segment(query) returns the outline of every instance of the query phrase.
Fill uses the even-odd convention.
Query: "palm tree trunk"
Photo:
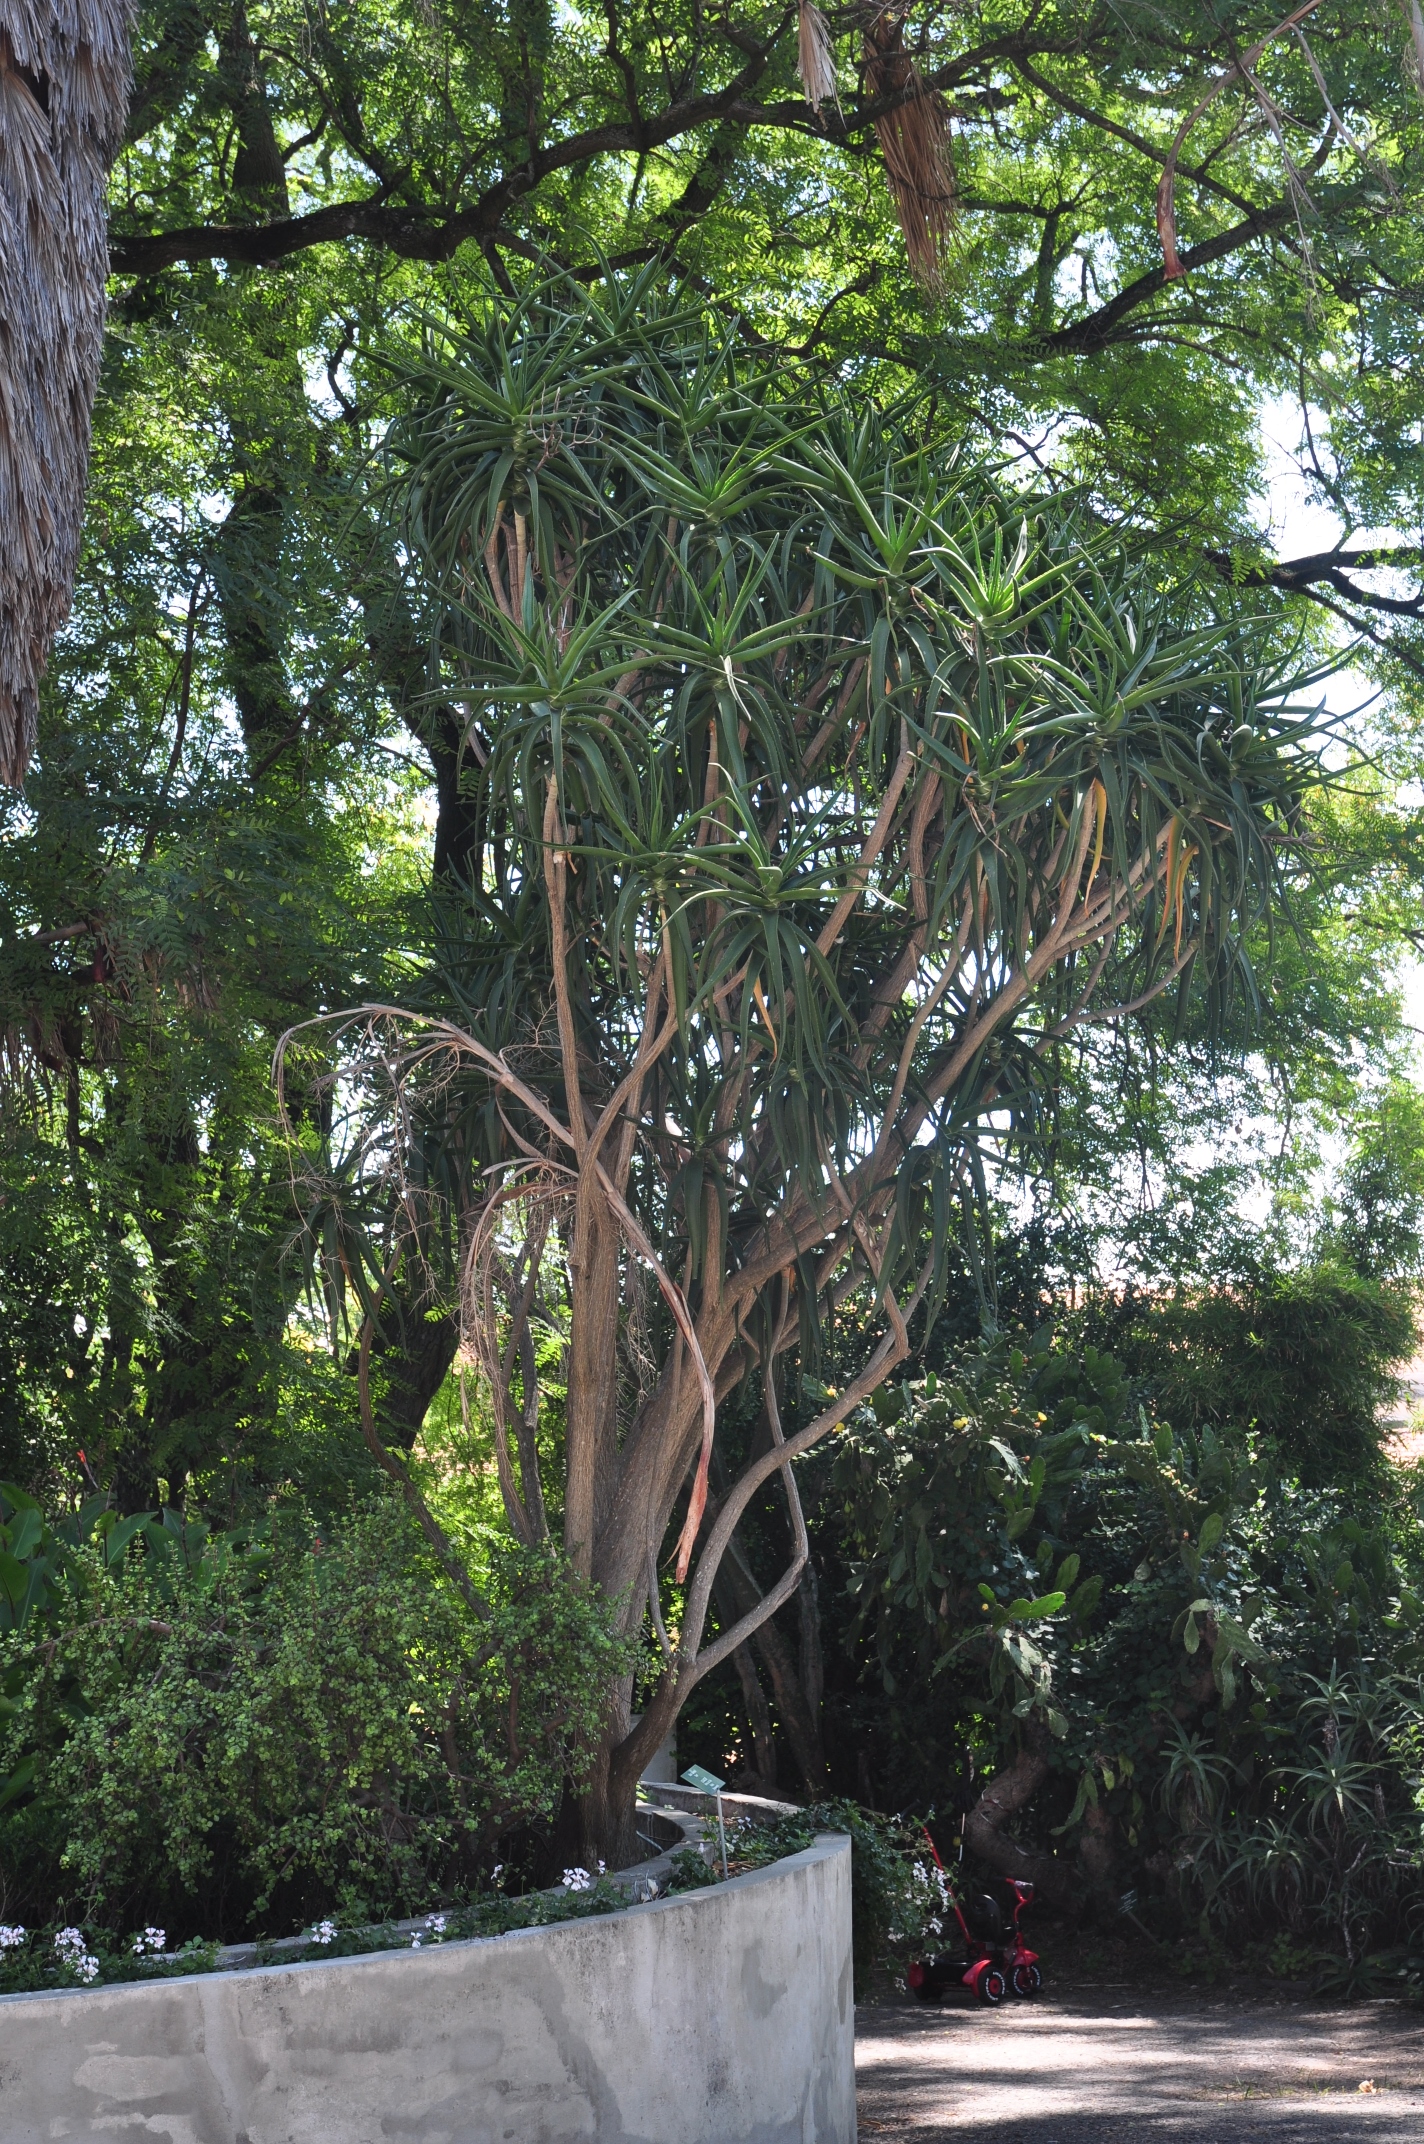
[[[103,340],[107,269],[105,190],[109,168],[122,138],[130,79],[130,0],[84,0],[63,8],[56,0],[0,0],[0,526],[6,533],[0,556],[0,780],[17,786],[23,779],[36,738],[39,680],[53,635],[68,613],[82,527],[92,408]]]

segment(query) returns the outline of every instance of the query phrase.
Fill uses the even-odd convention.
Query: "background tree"
[[[624,263],[659,258],[778,341],[932,377],[955,420],[1012,439],[1050,466],[1088,474],[1214,554],[1221,569],[1317,596],[1409,652],[1416,600],[1378,569],[1417,567],[1416,393],[1390,353],[1410,333],[1419,129],[1412,22],[1405,9],[1249,4],[1224,17],[1194,0],[1105,11],[1075,1],[827,10],[821,76],[808,88],[798,76],[799,11],[789,5],[707,17],[622,1],[554,23],[547,10],[452,3],[399,19],[354,4],[313,22],[282,3],[208,11],[162,0],[140,22],[132,138],[114,206],[115,263],[137,313],[222,309],[213,260],[292,289],[291,263],[326,293],[320,351],[338,364],[398,294],[463,282],[478,264],[506,285],[532,251],[587,268],[601,247]],[[1261,398],[1295,404],[1285,445],[1343,524],[1340,548],[1280,559],[1252,497]],[[897,213],[930,276],[910,275]]]
[[[1330,1483],[1304,1489],[1294,1473],[1289,1419],[1253,1440],[1238,1409],[1223,1430],[1174,1428],[1112,1357],[1068,1334],[963,1353],[950,1375],[885,1389],[833,1455],[819,1532],[845,1556],[860,1663],[857,1733],[887,1777],[964,1835],[983,1867],[1032,1874],[1050,1898],[1119,1923],[1124,1890],[1148,1893],[1137,1912],[1153,1928],[1246,1945],[1279,1976],[1321,1963],[1336,1985],[1365,1987],[1400,1974],[1420,1839],[1410,1780],[1421,1654],[1416,1484],[1359,1447]],[[1355,1403],[1368,1423],[1373,1364],[1347,1336],[1356,1361]]]
[[[1408,27],[1332,11],[1306,26],[1333,108],[1371,163],[1336,135],[1295,222],[1260,220],[1285,202],[1278,142],[1252,92],[1228,83],[1178,156],[1177,215],[1183,248],[1237,231],[1234,250],[1165,285],[1153,202],[1173,131],[1231,59],[1217,21],[1189,8],[1105,26],[1073,13],[914,16],[899,34],[922,84],[949,98],[958,223],[939,290],[909,275],[887,188],[858,21],[831,13],[847,134],[828,105],[816,119],[794,74],[793,23],[756,17],[746,34],[777,39],[762,79],[777,89],[643,150],[627,146],[629,75],[644,114],[692,68],[740,67],[743,28],[627,17],[611,60],[605,19],[557,38],[498,12],[376,17],[353,6],[319,30],[279,8],[147,8],[136,29],[138,87],[112,205],[115,246],[161,235],[169,252],[122,257],[98,410],[90,534],[77,611],[56,658],[32,803],[46,821],[35,845],[24,804],[6,820],[3,1020],[17,1048],[15,1180],[61,1210],[69,1199],[69,1102],[90,1109],[111,1059],[109,1023],[141,962],[162,965],[171,1009],[224,939],[224,1008],[263,983],[264,909],[239,922],[188,901],[127,904],[128,864],[164,855],[168,807],[194,826],[216,764],[261,872],[223,885],[286,882],[287,910],[319,912],[348,867],[326,838],[292,844],[288,808],[324,824],[354,871],[374,844],[441,882],[465,871],[472,824],[459,778],[462,711],[428,691],[422,649],[364,495],[370,451],[395,406],[381,348],[416,335],[424,308],[480,301],[495,273],[517,277],[532,246],[590,268],[598,253],[654,249],[690,293],[735,312],[744,333],[852,366],[863,393],[893,400],[912,371],[936,387],[924,420],[936,437],[994,441],[1138,516],[1145,540],[1198,548],[1207,572],[1265,575],[1259,599],[1299,606],[1307,586],[1338,603],[1338,559],[1271,582],[1279,557],[1254,491],[1261,395],[1301,398],[1313,414],[1304,468],[1348,521],[1415,530],[1417,464],[1407,347],[1416,105],[1398,66]],[[394,1282],[371,1345],[388,1414],[407,1442],[455,1353],[454,1319]],[[67,1424],[67,1372],[105,1345],[87,1249],[62,1290],[84,1330],[46,1351],[43,1450],[88,1448],[89,1429]],[[499,193],[501,252],[440,221],[516,156],[514,113],[527,134],[532,67],[538,127],[573,159]],[[1273,41],[1253,73],[1277,103],[1298,170],[1330,125],[1307,55],[1292,35]],[[141,1073],[147,1122],[161,1122],[181,1063],[184,1114],[202,1142],[206,1075],[199,1056],[159,1050]],[[286,967],[289,1015],[341,1001],[342,964],[310,945]],[[1361,614],[1408,656],[1409,588],[1373,570],[1351,581],[1405,609]],[[244,1029],[252,1069],[232,1153],[267,1140],[257,1030]],[[53,1320],[54,1285],[21,1258],[11,1270],[16,1320]],[[430,950],[434,921],[410,908],[381,927],[396,968]],[[1024,291],[1058,334],[1102,309],[1133,296],[1082,349],[1028,332]],[[32,1152],[27,1080],[39,1068],[59,1111]],[[236,1165],[214,1175],[220,1213],[256,1212]],[[243,1269],[234,1267],[222,1317],[235,1333],[252,1321]],[[147,1387],[116,1389],[108,1454]],[[163,1353],[175,1372],[208,1359],[205,1342],[186,1338]],[[349,236],[313,215],[346,201],[362,208]],[[1269,10],[1232,28],[1240,50],[1276,23]],[[270,1263],[286,1227],[272,1207],[259,1232]],[[359,958],[367,981],[385,961],[367,936]],[[1210,188],[1227,171],[1250,216]],[[177,259],[171,233],[203,237]]]
[[[1092,1436],[1136,1437],[1140,1402],[1190,1437],[1208,1429],[1230,1454],[1270,1451],[1302,1530],[1376,1525],[1382,1498],[1395,1513],[1401,1554],[1412,1556],[1411,1401],[1395,1381],[1414,1345],[1419,1229],[1414,1041],[1406,964],[1417,831],[1409,803],[1358,773],[1348,786],[1309,799],[1313,877],[1292,893],[1291,924],[1254,949],[1261,989],[1210,1027],[1197,1004],[1158,1000],[1124,1022],[1081,1026],[1050,1054],[1045,1115],[1020,1126],[990,1123],[981,1136],[986,1193],[961,1214],[943,1308],[914,1355],[949,1390],[967,1377],[985,1345],[1034,1355],[1055,1334],[1053,1374],[1006,1390],[1027,1426],[1047,1407],[1054,1436],[1078,1419]],[[940,1527],[974,1576],[994,1577],[975,1499],[951,1467],[934,1499],[915,1470],[947,1436],[940,1404],[904,1463],[859,1474],[858,1524],[870,1531],[898,1511],[879,1570],[902,1558],[889,1591],[916,1604],[875,1646],[856,1617],[864,1550],[848,1541],[838,1495],[840,1437],[808,1465],[803,1483],[819,1635],[806,1686],[824,1690],[824,1739],[835,1789],[879,1806],[926,1806],[1018,1762],[1021,1728],[1008,1708],[987,1738],[982,1655],[966,1654],[963,1676],[921,1661],[920,1635],[958,1643],[966,1622],[936,1623],[945,1590],[932,1581]],[[766,1688],[759,1699],[724,1669],[699,1686],[679,1724],[680,1747],[691,1756],[796,1792],[800,1757],[782,1687],[801,1676],[804,1594],[778,1660],[743,1663]],[[1015,1779],[1039,1779],[1016,1820],[1018,1838],[1066,1859],[1058,1877],[1073,1889],[1077,1830],[1056,1834],[1071,1805],[1072,1784],[1036,1743]],[[740,1532],[755,1582],[778,1571],[785,1528],[774,1510],[753,1504]],[[1192,1663],[1159,1655],[1144,1628],[1144,1690]],[[855,1327],[833,1337],[820,1374],[834,1384],[857,1344]],[[1011,1551],[1000,1605],[1039,1592]],[[788,1428],[816,1404],[791,1381],[782,1403]],[[1069,1644],[1059,1693],[1077,1690],[1080,1670]],[[991,1450],[971,1439],[965,1466],[997,1465]],[[1178,1910],[1143,1876],[1164,1916]],[[758,1701],[770,1717],[753,1744]],[[983,1615],[971,1583],[967,1620]],[[807,1791],[824,1792],[824,1764]]]
[[[0,1473],[62,1511],[92,1490],[139,1513],[158,1499],[226,1528],[292,1502],[323,1532],[378,1468],[359,1419],[359,1326],[326,1352],[304,1285],[268,1070],[274,1038],[301,1019],[372,998],[464,1016],[432,968],[468,978],[491,949],[463,888],[495,870],[458,646],[437,662],[370,477],[427,315],[471,316],[552,256],[598,288],[607,255],[659,263],[682,300],[813,404],[820,364],[874,412],[921,388],[913,437],[935,456],[959,446],[1062,493],[1123,517],[1174,633],[1251,608],[1332,634],[1342,613],[1387,645],[1369,656],[1391,699],[1351,725],[1379,772],[1300,806],[1289,928],[1246,932],[1258,992],[1224,1005],[1202,962],[1127,1018],[1105,1022],[1122,940],[1079,1022],[1044,1045],[1038,1010],[963,1092],[1004,1104],[957,1148],[964,1174],[903,1225],[942,1254],[934,1332],[910,1324],[912,1351],[944,1372],[989,1329],[1031,1332],[1095,1298],[1103,1344],[1124,1285],[1205,1302],[1227,1282],[1251,1314],[1278,1280],[1298,1300],[1318,1259],[1389,1284],[1418,1234],[1406,951],[1419,938],[1416,681],[1418,135],[1407,16],[1323,1],[1293,30],[1273,8],[923,8],[901,18],[828,11],[820,81],[798,79],[794,14],[559,16],[486,8],[152,4],[141,9],[129,139],[112,191],[118,276],[95,421],[91,507],[74,611],[50,657],[28,790],[5,803],[0,851]],[[506,1441],[457,1351],[459,1263],[499,1126],[448,1117],[432,1073],[400,1171],[351,1160],[325,1271],[369,1322],[367,1425],[384,1453],[403,1455],[462,1554],[500,1515],[500,1463],[534,1526],[563,1530],[567,1278],[555,1215],[504,1387]],[[720,1768],[739,1735],[818,1792],[830,1758],[840,1786],[899,1805],[913,1771],[859,1774],[861,1743],[896,1747],[844,1652],[844,1571],[817,1463],[803,1486],[814,1578],[697,1684],[681,1716],[685,1746]],[[866,1278],[780,1353],[772,1400],[790,1437],[859,1371],[885,1327]],[[714,1580],[706,1630],[727,1634],[784,1575],[793,1523],[775,1471],[750,1498]],[[771,1444],[759,1337],[719,1401],[708,1510]],[[672,1339],[671,1311],[623,1255],[619,1407],[631,1419]],[[1263,491],[1274,434],[1340,538],[1282,536]],[[291,1069],[292,1120],[317,1156],[339,1129],[326,1047],[305,1047]],[[486,1271],[504,1366],[529,1281],[515,1202]],[[685,1211],[635,1150],[628,1197],[688,1288]],[[1171,208],[1183,276],[1165,276],[1161,183],[1179,134]],[[685,1627],[685,1592],[663,1573],[664,1626]],[[1158,1391],[1151,1318],[1142,1319],[1141,1390]],[[974,480],[963,515],[1003,518]],[[641,1692],[664,1658],[649,1628]],[[515,973],[547,988],[548,953]],[[914,274],[900,216],[925,242]],[[359,1233],[385,1251],[362,1273]]]
[[[343,712],[358,740],[306,736],[294,764],[261,772],[233,715],[232,674],[208,574],[214,525],[202,508],[213,466],[170,377],[128,404],[132,430],[121,455],[101,455],[91,509],[95,550],[49,667],[47,733],[24,795],[3,800],[0,984],[6,1059],[0,1123],[0,1273],[11,1343],[0,1421],[0,1477],[46,1490],[62,1481],[111,1487],[128,1509],[193,1498],[221,1520],[307,1461],[329,1479],[363,1465],[350,1385],[295,1320],[302,1273],[282,1265],[294,1219],[269,1074],[276,1038],[316,1002],[348,1001],[404,972],[420,863],[403,807],[408,770],[382,753],[358,701]],[[347,638],[322,598],[313,550],[287,552],[300,585],[307,632],[292,666],[299,685],[340,665]]]

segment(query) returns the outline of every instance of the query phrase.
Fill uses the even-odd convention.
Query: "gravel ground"
[[[927,2009],[901,1997],[857,2012],[857,2067],[862,2144],[936,2144],[973,2137],[980,2144],[1424,2144],[1424,2016],[1392,2002],[1329,2008],[1283,1996],[1159,1991],[1124,1982],[1077,1989],[990,2011],[953,2002]]]

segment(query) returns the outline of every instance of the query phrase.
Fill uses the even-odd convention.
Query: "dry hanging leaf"
[[[1163,255],[1165,281],[1174,280],[1184,272],[1178,249],[1175,209],[1175,181],[1179,157],[1189,133],[1217,97],[1237,79],[1246,83],[1260,99],[1261,93],[1252,80],[1251,71],[1267,48],[1277,38],[1289,32],[1314,12],[1322,0],[1304,0],[1286,17],[1218,76],[1180,126],[1170,148],[1159,182],[1156,201],[1156,218]]]
[[[0,0],[0,531],[0,782],[21,783],[36,739],[38,683],[52,637],[68,612],[82,524],[92,408],[102,345],[107,270],[105,183],[123,131],[129,84],[130,0]]]
[[[912,270],[921,282],[934,289],[943,283],[943,256],[955,219],[956,195],[947,110],[939,94],[924,85],[903,43],[904,15],[885,11],[865,31],[866,89],[873,102],[894,96],[902,100],[876,120],[876,130]]]
[[[818,115],[824,103],[831,103],[840,109],[831,36],[826,19],[813,0],[800,0],[798,35],[798,56],[797,71],[810,106]]]
[[[1410,34],[1410,42],[1406,64],[1420,91],[1424,94],[1424,15],[1421,11],[1420,0],[1407,0],[1404,11]]]

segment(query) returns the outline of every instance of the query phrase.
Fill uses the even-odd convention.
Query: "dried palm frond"
[[[826,19],[813,0],[800,0],[798,32],[798,56],[797,71],[810,106],[818,115],[824,103],[832,103],[840,109],[831,35]]]
[[[940,95],[924,85],[903,41],[905,14],[886,8],[872,20],[865,33],[866,89],[873,102],[895,97],[899,102],[876,120],[876,129],[913,273],[932,288],[942,281],[943,253],[955,220],[956,192],[947,110]]]
[[[944,253],[955,220],[956,194],[948,114],[942,97],[923,83],[903,42],[904,14],[886,10],[875,17],[865,31],[866,89],[873,102],[892,97],[901,100],[876,120],[876,130],[912,270],[921,282],[932,288],[941,285]]]
[[[107,267],[104,183],[123,131],[129,83],[130,0],[0,0],[0,532],[0,782],[22,782],[36,736],[38,682],[53,634],[68,612],[82,523],[92,407],[103,337]]]

